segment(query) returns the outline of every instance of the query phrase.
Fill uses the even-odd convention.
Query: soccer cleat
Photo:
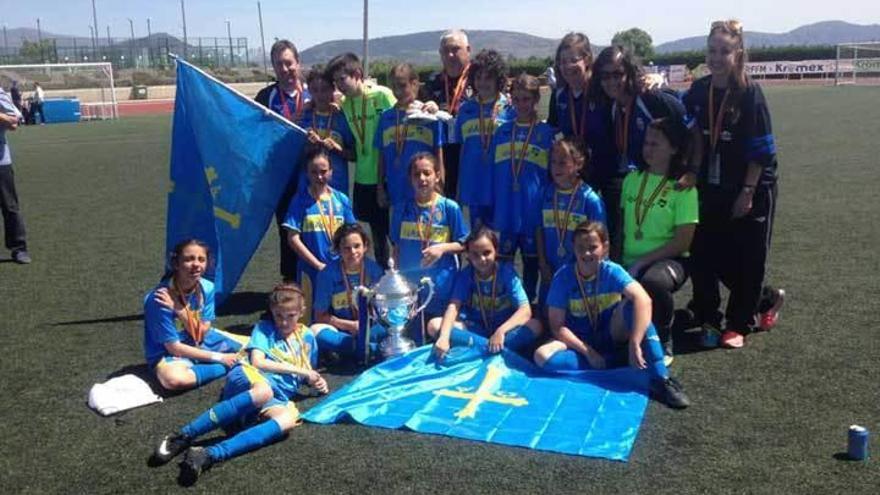
[[[774,302],[772,307],[766,311],[759,314],[759,326],[761,330],[768,331],[775,327],[778,321],[780,310],[784,303],[785,293],[784,289],[773,289],[774,294],[773,297]]]
[[[704,348],[717,348],[721,339],[721,332],[717,327],[711,324],[705,323],[702,325],[701,338],[701,346]]]
[[[154,459],[163,464],[168,462],[190,446],[191,440],[188,438],[181,435],[167,435],[162,441],[156,449],[154,453]]]
[[[673,346],[671,341],[668,341],[662,344],[663,348],[664,356],[663,361],[665,366],[669,367],[674,361]]]
[[[12,253],[12,258],[15,263],[20,264],[29,264],[33,261],[26,250],[18,250]]]
[[[187,483],[194,483],[198,480],[199,476],[213,465],[213,461],[205,448],[199,447],[191,447],[186,452],[184,459],[181,463],[182,475]]]
[[[665,379],[652,381],[651,386],[651,393],[655,399],[673,409],[683,409],[688,407],[691,403],[684,391],[682,385],[674,378],[668,377]]]
[[[744,337],[741,333],[731,330],[727,330],[722,334],[721,339],[721,343],[722,347],[730,349],[735,349],[744,347]]]

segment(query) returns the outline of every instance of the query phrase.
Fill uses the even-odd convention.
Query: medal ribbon
[[[474,282],[478,295],[478,304],[485,331],[490,331],[495,330],[489,326],[489,318],[487,317],[487,313],[483,303],[483,295],[480,289],[479,280],[475,270],[474,275]],[[496,310],[497,278],[497,264],[492,276],[491,303],[491,315],[493,321],[494,319]]]
[[[635,220],[637,232],[642,232],[641,227],[651,207],[657,197],[664,188],[666,182],[666,178],[662,177],[658,184],[654,189],[647,201],[643,201],[645,190],[649,175],[647,171],[643,171],[642,179],[635,204]]]
[[[493,104],[490,123],[487,130],[484,124],[484,116],[483,103],[479,102],[479,131],[483,152],[488,152],[492,136],[494,133],[494,125],[497,115],[499,106],[497,99]]]
[[[201,344],[204,334],[202,329],[200,316],[203,303],[203,294],[201,290],[201,286],[198,282],[194,289],[197,297],[199,310],[195,310],[191,309],[188,298],[180,289],[176,287],[173,277],[170,284],[170,292],[173,298],[175,295],[184,308],[185,319],[183,323],[185,330],[197,346]]]
[[[582,139],[586,139],[586,118],[588,106],[588,98],[585,90],[582,94],[583,101],[581,105],[582,111],[579,125],[577,125],[575,106],[574,98],[571,90],[569,87],[568,91],[569,111],[572,128],[575,137]]]
[[[511,166],[511,171],[513,178],[513,184],[518,184],[518,178],[522,170],[523,162],[527,154],[532,134],[536,124],[536,120],[534,118],[530,123],[528,133],[519,153],[518,155],[515,148],[517,129],[518,126],[515,122],[512,127],[510,144]]]
[[[399,164],[408,134],[409,119],[405,119],[402,136],[400,130],[400,116],[403,111],[399,110],[396,113],[395,140],[396,160]]]
[[[331,107],[331,111],[327,114],[323,114],[315,111],[313,120],[312,120],[310,129],[315,131],[320,137],[325,138],[330,136],[330,132],[335,111]],[[318,116],[323,116],[326,115],[327,119],[326,124],[323,129],[319,126],[315,126]]]
[[[451,99],[450,100],[449,83],[449,77],[444,71],[444,88],[447,105],[447,109],[452,115],[456,114],[458,109],[461,98],[467,85],[468,75],[470,67],[469,63],[463,70],[458,80]]]
[[[332,243],[332,239],[336,229],[335,223],[335,219],[333,202],[333,198],[332,194],[329,194],[328,203],[328,211],[329,215],[325,216],[324,210],[321,203],[321,199],[322,195],[319,193],[315,199],[319,212],[320,219],[324,230],[330,242]]]
[[[311,365],[309,357],[306,351],[306,345],[303,338],[305,332],[300,331],[302,327],[297,322],[297,326],[289,337],[285,341],[287,345],[287,353],[291,363],[294,366],[306,369],[311,369]],[[288,339],[292,337],[295,345]]]
[[[581,181],[578,181],[572,191],[562,222],[560,222],[558,204],[559,206],[559,201],[558,196],[559,192],[558,188],[554,188],[553,209],[555,228],[557,235],[557,239],[560,245],[563,245],[567,233],[570,216],[574,205],[575,204],[576,194],[581,185]]]
[[[710,80],[709,93],[708,123],[710,132],[710,146],[713,153],[716,151],[723,124],[723,119],[728,99],[730,92],[730,88],[726,89],[719,108],[717,114],[714,113],[714,85]]]
[[[353,296],[353,288],[350,283],[344,266],[344,262],[340,261],[340,270],[342,273],[342,278],[345,285],[347,301],[355,320],[357,320],[359,316],[358,308]],[[359,273],[359,285],[365,288],[365,269],[363,259]]]
[[[291,119],[291,113],[284,90],[278,87],[279,98],[282,106],[282,111],[285,118],[294,122],[299,121],[303,111],[303,93],[301,84],[298,82],[295,91],[296,91],[295,110],[295,115],[293,119]]]
[[[426,249],[431,243],[433,235],[433,219],[436,208],[438,202],[438,198],[434,198],[428,215],[427,224],[426,226],[423,222],[423,216],[419,214],[417,222],[417,232],[419,237],[422,242],[422,250]]]
[[[616,143],[621,156],[627,156],[628,152],[629,126],[629,118],[631,114],[634,101],[634,98],[624,107],[617,105],[617,117],[615,123],[615,129]]]
[[[599,304],[597,300],[598,294],[599,284],[601,269],[601,261],[592,282],[593,296],[592,300],[588,297],[583,284],[581,275],[576,264],[574,265],[574,269],[579,290],[591,323],[593,332],[597,331],[599,312]]]

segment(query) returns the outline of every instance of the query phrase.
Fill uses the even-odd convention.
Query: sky
[[[523,0],[503,1],[469,0],[457,2],[425,2],[417,0],[369,0],[370,38],[460,27],[466,29],[497,29],[523,32],[555,39],[570,31],[583,31],[596,44],[608,44],[617,31],[637,26],[651,34],[656,44],[705,33],[711,20],[737,17],[747,30],[780,33],[811,23],[826,20],[842,20],[858,24],[880,24],[880,0],[846,0],[815,2],[799,0],[732,0],[711,2],[684,0]],[[302,49],[330,40],[362,38],[364,0],[261,0],[267,46],[276,38],[289,38]],[[0,25],[35,28],[38,17],[45,32],[88,37],[92,19],[91,0],[0,0]],[[127,37],[130,33],[129,18],[134,21],[135,37],[146,36],[147,17],[151,19],[152,33],[165,32],[182,37],[183,29],[180,0],[95,0],[100,31],[103,37],[109,24],[112,37]],[[256,0],[185,0],[187,36],[225,37],[228,19],[233,37],[247,37],[252,48],[259,47],[260,34]]]

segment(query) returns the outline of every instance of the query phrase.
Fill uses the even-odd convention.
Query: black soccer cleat
[[[187,484],[194,484],[202,473],[209,469],[213,465],[213,461],[205,448],[201,447],[191,447],[186,452],[184,459],[181,463],[181,475]]]
[[[162,441],[156,449],[153,456],[156,461],[161,464],[165,464],[189,447],[191,443],[190,439],[182,435],[166,435]]]
[[[657,400],[674,409],[683,409],[688,407],[691,403],[684,391],[682,385],[675,378],[669,377],[664,380],[651,381],[651,395]]]

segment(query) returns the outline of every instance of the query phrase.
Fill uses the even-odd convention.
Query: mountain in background
[[[745,39],[748,47],[765,47],[799,45],[834,45],[840,43],[855,42],[880,41],[880,24],[862,25],[853,24],[842,21],[826,21],[802,26],[786,33],[766,33],[745,31]],[[658,53],[665,53],[698,50],[703,50],[706,45],[706,36],[702,35],[659,44],[655,48]]]
[[[417,65],[428,65],[439,64],[439,40],[444,31],[431,31],[370,39],[369,44],[370,59],[379,59],[404,61]],[[517,32],[490,30],[467,30],[469,41],[475,50],[493,48],[504,54],[523,59],[533,56],[541,58],[553,56],[558,43],[558,39],[550,39]],[[346,52],[361,54],[363,41],[359,39],[326,41],[302,51],[303,64],[327,63],[333,56]]]

